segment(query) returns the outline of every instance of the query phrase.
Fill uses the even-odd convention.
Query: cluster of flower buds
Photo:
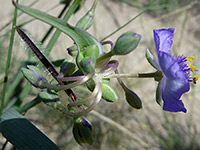
[[[127,32],[118,37],[114,45],[111,41],[106,41],[100,42],[86,31],[93,23],[94,13],[97,2],[96,0],[91,8],[78,22],[75,27],[73,27],[65,23],[67,27],[61,28],[58,27],[63,26],[63,22],[57,27],[73,39],[75,44],[67,49],[70,56],[66,60],[57,61],[56,66],[60,66],[60,72],[56,71],[53,66],[41,53],[33,44],[27,36],[21,30],[17,28],[17,30],[20,35],[28,44],[30,46],[41,61],[54,77],[56,81],[48,81],[41,70],[34,66],[28,66],[27,69],[23,67],[22,71],[27,80],[34,86],[38,88],[45,89],[38,94],[44,103],[70,117],[74,118],[73,134],[77,142],[81,145],[86,143],[91,145],[93,143],[92,130],[92,125],[83,116],[87,114],[103,99],[109,102],[117,102],[119,97],[114,89],[110,84],[110,78],[117,78],[124,92],[127,103],[132,107],[136,109],[142,108],[142,102],[137,94],[124,85],[121,79],[122,77],[141,78],[153,78],[159,82],[156,97],[158,103],[161,104],[162,100],[164,101],[163,109],[167,111],[176,112],[180,111],[187,112],[180,98],[183,94],[189,90],[189,82],[196,83],[198,76],[191,77],[190,72],[196,72],[194,65],[189,65],[185,62],[193,61],[192,57],[187,58],[179,55],[177,58],[170,56],[170,53],[174,29],[166,29],[154,30],[154,38],[157,56],[157,60],[147,48],[146,57],[149,62],[156,70],[154,73],[132,74],[120,74],[117,69],[119,62],[116,60],[112,60],[111,57],[115,55],[126,55],[134,51],[137,47],[141,39],[140,35],[134,32]],[[91,92],[85,97],[81,97],[77,98],[75,93],[70,89],[79,86],[83,86]],[[103,50],[103,44],[110,44],[112,49],[106,54]],[[19,9],[24,7],[19,5],[15,4]],[[40,11],[36,17],[43,15]],[[59,24],[55,18],[55,25]],[[67,94],[71,98],[66,98]],[[52,25],[51,22],[47,22]]]

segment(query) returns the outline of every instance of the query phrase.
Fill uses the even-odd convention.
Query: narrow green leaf
[[[16,111],[14,109],[10,108],[4,112],[1,117],[0,127],[0,131],[1,131],[3,136],[17,148],[20,150],[59,150],[59,148],[45,135],[30,122]]]
[[[24,76],[23,76],[22,72],[18,72],[14,77],[14,78],[10,86],[9,87],[9,88],[6,93],[5,100],[5,104],[7,104],[7,103],[15,92],[16,92],[16,88],[18,88]]]
[[[14,42],[15,28],[14,28],[16,24],[17,20],[17,9],[15,9],[13,16],[12,27],[10,39],[9,48],[7,58],[6,64],[5,75],[4,79],[3,88],[1,95],[2,95],[1,99],[0,114],[1,115],[3,111],[5,104],[5,100],[6,92],[7,88],[8,78],[10,67],[11,60],[12,54],[13,44]],[[18,4],[18,0],[16,1]]]

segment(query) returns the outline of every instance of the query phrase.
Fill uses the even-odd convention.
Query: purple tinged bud
[[[83,72],[88,73],[90,73],[94,71],[95,67],[96,61],[95,57],[90,56],[92,57],[87,57],[83,58],[80,62],[80,66]]]
[[[69,76],[70,75],[76,70],[75,59],[73,58],[67,59],[69,58],[65,59],[65,60],[62,64],[60,69],[60,73],[61,73],[65,76]]]
[[[142,102],[137,94],[128,88],[126,86],[121,80],[122,79],[118,78],[118,81],[123,89],[125,93],[126,99],[126,100],[130,106],[132,106],[134,108],[138,109],[142,108]],[[118,71],[115,72],[118,73]]]
[[[142,102],[137,94],[131,90],[127,88],[123,82],[119,79],[118,80],[124,91],[125,92],[126,100],[130,106],[132,106],[134,108],[138,109],[142,108]]]
[[[142,107],[142,103],[140,99],[136,93],[131,90],[127,88],[125,91],[126,101],[127,99],[128,104],[134,108],[139,109],[143,108]]]
[[[40,85],[44,82],[48,82],[47,79],[46,79],[44,74],[43,71],[42,71],[36,67],[34,66],[27,66],[28,69],[24,68],[22,68],[22,72],[27,80],[34,86],[36,87],[40,87]]]
[[[138,34],[133,34],[132,36],[135,37],[140,38],[142,37]]]
[[[87,120],[85,118],[81,117],[82,118],[76,118],[74,119],[73,134],[76,141],[78,143],[81,145],[83,144],[87,144],[92,145],[93,143],[92,127],[91,123]]]
[[[87,65],[91,65],[92,63],[91,59],[90,61],[89,59]]]
[[[91,131],[92,129],[92,125],[88,122],[90,121],[85,120],[87,119],[82,118],[82,125],[87,126]]]
[[[123,34],[118,38],[112,51],[113,55],[125,55],[133,51],[138,45],[140,41],[141,37],[140,35],[133,32],[127,32]]]

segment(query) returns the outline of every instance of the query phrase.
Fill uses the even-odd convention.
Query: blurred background
[[[83,145],[82,147],[77,144],[72,135],[72,120],[66,117],[41,103],[26,113],[26,117],[52,140],[62,149],[84,150],[107,150],[111,149],[122,150],[141,150],[145,149],[160,150],[200,150],[200,99],[198,95],[200,88],[199,83],[191,85],[190,91],[181,97],[188,111],[186,114],[182,113],[171,113],[162,111],[162,109],[156,102],[155,95],[157,84],[153,79],[123,79],[127,86],[139,95],[143,103],[143,108],[139,110],[134,109],[128,105],[124,98],[124,93],[114,78],[112,84],[119,96],[119,101],[112,104],[102,100],[95,110],[101,114],[90,113],[87,118],[93,124],[94,136],[95,140],[93,146]],[[200,63],[200,4],[200,0],[158,0],[153,10],[147,11],[132,22],[127,26],[108,39],[114,42],[123,33],[127,31],[134,31],[142,36],[141,42],[135,51],[126,56],[120,56],[112,58],[119,60],[119,69],[120,73],[144,73],[156,71],[148,63],[145,57],[145,51],[147,47],[155,54],[153,35],[153,29],[166,28],[175,28],[175,35],[173,39],[172,55],[195,56],[194,64],[199,71]],[[155,2],[154,0],[99,0],[95,13],[95,20],[94,25],[87,31],[100,40],[108,35],[137,15],[146,7]],[[2,90],[2,86],[10,35],[11,23],[14,8],[11,1],[0,0],[0,90]],[[15,34],[15,45],[13,50],[11,67],[9,77],[10,84],[19,70],[21,60],[26,60],[30,51],[17,34]],[[37,20],[35,20],[22,27],[38,45],[50,26]],[[66,49],[73,44],[72,40],[62,33],[49,56],[50,61],[68,57]],[[48,13],[54,16],[58,16],[59,12],[63,9],[64,5],[61,5],[59,0],[38,0],[32,7]],[[86,0],[81,9],[69,19],[69,24],[74,25],[82,16],[92,6],[93,0]],[[20,24],[33,18],[25,14],[18,16],[17,24]],[[27,96],[24,103],[32,100],[40,90],[33,88],[32,92]],[[16,91],[16,95],[22,89],[27,81],[24,79]],[[29,5],[34,1],[30,1],[20,0],[20,4]],[[41,46],[45,54],[45,48],[50,38]],[[5,140],[1,135],[0,140],[0,147],[4,144]],[[106,52],[110,47],[104,46]]]

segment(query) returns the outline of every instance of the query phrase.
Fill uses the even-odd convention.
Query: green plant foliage
[[[26,13],[46,23],[51,25],[60,30],[64,33],[71,37],[74,41],[77,44],[79,53],[78,53],[77,57],[77,61],[78,63],[81,61],[79,57],[80,53],[82,53],[86,55],[85,57],[89,57],[88,56],[87,54],[92,55],[92,60],[95,56],[97,58],[99,55],[103,53],[103,50],[101,45],[100,42],[99,42],[89,34],[83,30],[79,29],[80,28],[73,27],[68,24],[64,21],[55,17],[49,15],[45,13],[38,10],[27,7],[17,4],[14,2],[12,3],[19,9],[25,13]],[[82,70],[87,72],[87,70],[86,69],[85,71],[83,66],[81,67],[79,66]],[[94,50],[90,48],[95,48],[95,50]]]
[[[91,1],[81,0],[60,0],[45,4],[45,7],[31,7],[37,2],[42,3],[46,2],[35,0],[29,5],[17,0],[12,0],[15,7],[14,15],[3,17],[0,29],[0,70],[6,70],[0,73],[1,90],[0,131],[6,143],[0,142],[1,150],[12,149],[26,150],[89,149],[95,150],[104,149],[130,149],[195,150],[200,150],[199,136],[198,101],[198,89],[198,85],[190,84],[190,93],[180,97],[188,109],[187,114],[167,112],[161,110],[165,101],[162,100],[163,90],[163,84],[162,79],[166,76],[162,72],[156,56],[153,52],[155,48],[153,43],[152,30],[160,28],[176,28],[172,51],[172,59],[177,60],[176,64],[183,68],[188,65],[188,71],[194,72],[188,82],[197,83],[198,66],[196,60],[190,64],[181,61],[182,55],[178,60],[175,52],[199,58],[199,37],[195,35],[199,34],[198,21],[199,4],[197,0],[140,0],[110,0],[106,1],[96,0]],[[20,56],[24,51],[15,35],[15,29],[20,30],[32,41],[32,34],[37,28],[31,26],[35,19],[48,24],[50,28],[37,26],[46,33],[39,33],[34,41],[40,41],[43,47],[34,52],[39,59],[29,56],[27,60]],[[28,46],[30,50],[34,51],[35,42],[28,43],[26,38],[18,33]],[[73,40],[70,46],[64,37],[58,38],[62,32]],[[45,127],[45,135],[26,118],[30,118],[35,125]],[[9,17],[14,19],[4,25],[4,18],[6,21]],[[54,47],[56,55],[48,56]],[[55,141],[53,142],[46,136],[53,135]],[[9,7],[14,10],[13,4],[9,3]],[[32,16],[30,20],[25,21],[27,16]],[[43,52],[44,48],[44,57],[39,57]],[[168,41],[167,38],[158,42]],[[162,43],[156,47],[163,47]],[[49,5],[51,9],[45,10]],[[119,83],[123,89],[118,88]],[[10,11],[2,12],[3,15]],[[115,44],[110,40],[116,40]],[[137,89],[137,93],[131,90]],[[143,71],[138,73],[134,70]],[[54,13],[54,9],[59,12]],[[146,59],[150,64],[146,64]],[[147,80],[142,78],[152,78]],[[181,42],[184,38],[185,43]],[[8,38],[10,32],[10,41]],[[130,54],[127,56],[118,56]],[[130,80],[126,78],[135,78]],[[144,57],[145,48],[146,52]]]
[[[21,150],[59,150],[59,148],[46,136],[30,122],[16,111],[14,109],[10,108],[3,113],[1,117],[0,128],[0,130],[4,137],[10,142],[17,148]]]

